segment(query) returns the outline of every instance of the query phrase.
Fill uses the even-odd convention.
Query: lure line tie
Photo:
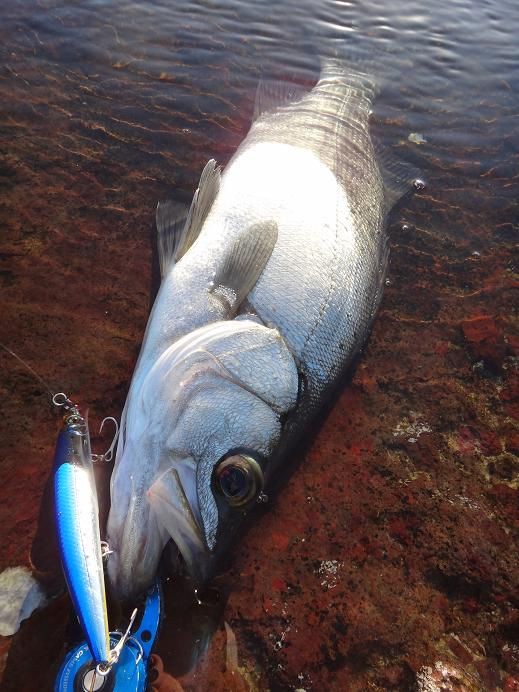
[[[58,392],[52,396],[52,402],[56,407],[60,408],[62,407],[66,410],[77,409],[77,405],[72,402],[64,392]]]

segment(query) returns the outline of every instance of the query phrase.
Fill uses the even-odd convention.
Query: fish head
[[[164,545],[171,538],[177,546],[189,573],[200,583],[211,576],[229,537],[262,495],[264,469],[282,434],[282,419],[295,406],[298,393],[298,374],[294,360],[278,332],[250,320],[234,320],[206,326],[182,338],[163,353],[146,376],[138,390],[130,391],[121,452],[118,456],[112,482],[112,501],[108,529],[110,547],[109,576],[113,587],[120,596],[128,596],[149,586],[155,575]]]

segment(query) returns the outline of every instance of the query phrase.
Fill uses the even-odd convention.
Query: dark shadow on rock
[[[230,592],[230,588],[225,576],[217,577],[201,589],[197,589],[193,581],[185,575],[178,573],[164,583],[163,591],[164,599],[164,615],[158,641],[157,651],[168,664],[167,672],[175,677],[180,677],[193,670],[210,645],[213,635],[222,624],[223,615]],[[166,549],[166,561],[169,548]]]
[[[54,600],[47,606],[33,613],[31,617],[22,622],[20,629],[13,637],[9,651],[2,684],[2,692],[44,692],[52,690],[61,660],[67,649],[65,642],[67,638],[67,622],[70,609],[69,598],[61,597]]]

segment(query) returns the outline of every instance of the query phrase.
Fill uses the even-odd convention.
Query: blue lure
[[[123,692],[145,692],[148,660],[157,633],[161,610],[161,595],[158,583],[149,591],[140,625],[135,633],[131,633],[137,610],[133,611],[128,628],[124,634],[117,631],[109,633],[103,565],[103,557],[111,552],[107,549],[103,555],[99,523],[99,511],[93,469],[93,461],[110,461],[118,436],[118,422],[110,416],[103,421],[112,420],[117,429],[109,449],[102,455],[92,455],[87,419],[82,416],[78,407],[62,392],[54,394],[45,381],[19,356],[0,342],[0,347],[16,359],[40,381],[49,393],[55,406],[64,410],[63,424],[56,445],[53,473],[56,529],[63,570],[71,598],[86,639],[66,656],[57,678],[55,688],[59,692],[95,692],[119,690]]]
[[[78,409],[63,393],[53,396],[53,402],[65,410],[63,425],[57,441],[54,462],[54,481],[55,513],[58,541],[64,574],[74,607],[86,638],[91,655],[96,664],[107,668],[111,663],[111,644],[109,634],[97,496],[93,471],[93,463],[87,422]]]

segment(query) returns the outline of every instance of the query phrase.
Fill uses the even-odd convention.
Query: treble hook
[[[114,423],[115,427],[115,433],[111,443],[107,451],[103,454],[93,454],[91,459],[95,462],[110,462],[113,457],[113,453],[119,434],[119,424],[117,420],[113,417],[105,417],[103,420],[99,429],[99,434],[101,434],[106,421],[110,421]]]
[[[135,608],[132,613],[128,627],[117,644],[110,652],[110,659],[108,663],[104,664],[98,664],[96,667],[96,671],[102,676],[106,676],[110,670],[118,661],[122,650],[128,639],[134,640],[130,635],[131,630],[139,609]]]

